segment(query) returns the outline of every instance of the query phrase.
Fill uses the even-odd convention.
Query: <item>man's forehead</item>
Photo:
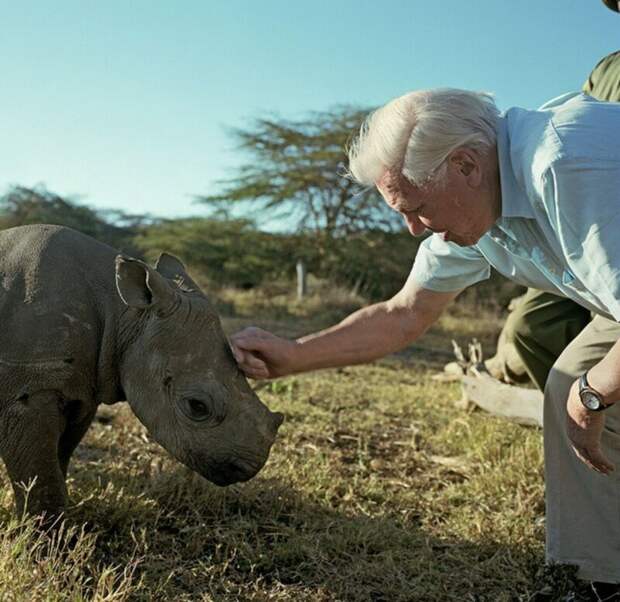
[[[377,186],[383,189],[400,189],[402,182],[403,177],[399,169],[393,168],[389,169],[386,169],[381,177],[377,182]]]

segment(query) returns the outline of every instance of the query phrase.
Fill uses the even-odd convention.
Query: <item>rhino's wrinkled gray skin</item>
[[[70,456],[91,423],[98,405],[127,400],[135,414],[158,442],[182,462],[216,484],[224,485],[251,478],[264,464],[283,416],[270,412],[257,398],[234,363],[216,312],[176,258],[163,254],[154,269],[140,261],[117,255],[117,251],[71,229],[56,226],[38,225],[15,228],[0,232],[0,453],[13,483],[18,510],[23,511],[26,497],[21,483],[34,483],[27,497],[28,511],[58,513],[66,503],[65,479]]]

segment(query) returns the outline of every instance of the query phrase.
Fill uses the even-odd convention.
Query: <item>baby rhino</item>
[[[0,232],[0,453],[14,488],[17,509],[38,513],[57,514],[66,504],[65,479],[70,457],[92,421],[99,404],[112,404],[125,399],[156,441],[187,466],[220,486],[249,479],[263,467],[283,416],[263,406],[237,368],[214,308],[175,257],[163,253],[154,269],[142,262],[119,254],[112,248],[68,228],[33,224]],[[23,485],[34,482],[26,497]]]

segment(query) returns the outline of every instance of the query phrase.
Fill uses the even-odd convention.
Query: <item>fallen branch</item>
[[[461,381],[463,396],[457,404],[461,407],[466,407],[473,404],[490,413],[524,425],[543,426],[543,394],[536,389],[520,387],[504,383],[489,374],[482,360],[482,350],[480,345],[475,339],[468,347],[469,360],[465,356],[460,346],[452,340],[456,361],[446,366],[443,379],[448,380],[457,379]]]
[[[464,401],[474,404],[492,414],[503,417],[520,424],[542,426],[543,422],[543,394],[538,390],[519,387],[502,383],[488,374],[480,373],[475,376],[463,375],[461,379]]]

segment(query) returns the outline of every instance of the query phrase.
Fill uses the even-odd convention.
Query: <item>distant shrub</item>
[[[134,240],[135,246],[150,260],[155,260],[158,254],[164,251],[174,254],[187,264],[196,278],[205,282],[207,288],[233,287],[237,289],[247,290],[259,287],[258,295],[273,298],[281,294],[277,287],[284,286],[287,295],[294,291],[296,264],[299,259],[304,261],[311,278],[323,283],[322,294],[327,295],[329,291],[338,290],[373,301],[389,298],[402,287],[412,267],[417,250],[422,240],[411,236],[408,232],[388,232],[381,230],[372,230],[340,237],[330,243],[320,239],[322,234],[313,232],[293,234],[271,233],[258,230],[251,221],[244,219],[189,218],[163,221],[144,227]],[[505,307],[510,298],[520,293],[520,288],[494,272],[489,280],[471,288],[459,298],[461,303],[498,308]],[[310,306],[308,298],[303,306]]]
[[[370,230],[336,239],[333,244],[332,251],[322,258],[320,276],[331,280],[341,286],[345,286],[372,300],[386,299],[396,293],[403,285],[410,271],[421,240],[414,238],[407,232],[388,232],[381,230]]]
[[[186,218],[188,219],[165,220],[146,228],[133,241],[148,259],[154,260],[162,250],[176,255],[192,269],[202,275],[211,285],[222,286],[232,286],[243,289],[249,289],[269,279],[277,279],[294,270],[289,253],[290,237],[262,232],[257,229],[251,221],[243,219],[226,220],[207,218]]]
[[[16,186],[0,198],[0,230],[18,226],[40,223],[67,226],[130,254],[137,254],[137,249],[133,246],[132,240],[139,228],[147,219],[143,215],[128,215],[121,211],[101,211],[62,197],[43,188],[31,188]]]

